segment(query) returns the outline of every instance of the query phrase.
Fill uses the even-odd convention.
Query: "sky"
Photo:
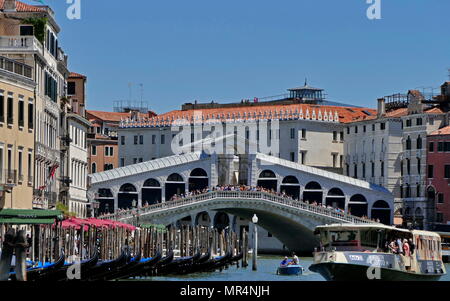
[[[197,100],[201,102],[231,102],[286,93],[286,89],[303,85],[306,77],[309,85],[325,89],[328,100],[375,108],[377,98],[396,93],[406,93],[410,88],[432,92],[431,87],[437,89],[444,81],[449,80],[450,56],[450,17],[450,0],[381,0],[381,20],[368,20],[366,12],[370,5],[364,0],[228,0],[224,1],[210,0],[122,0],[81,0],[81,20],[69,20],[66,15],[69,0],[42,0],[54,10],[61,29],[59,44],[69,56],[69,69],[88,76],[87,109],[112,111],[114,100],[129,100],[131,82],[131,99],[141,100],[140,84],[143,84],[143,99],[156,114],[180,108],[181,104]]]

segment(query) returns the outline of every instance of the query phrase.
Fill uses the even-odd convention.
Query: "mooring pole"
[[[252,262],[252,269],[253,271],[257,271],[257,253],[258,245],[257,230],[257,226],[258,218],[255,213],[253,217],[252,216],[253,228],[253,243]]]

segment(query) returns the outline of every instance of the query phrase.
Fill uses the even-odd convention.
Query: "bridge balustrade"
[[[373,221],[350,215],[346,213],[338,212],[333,208],[328,208],[320,206],[315,206],[303,201],[299,201],[265,192],[257,191],[213,191],[198,195],[190,196],[184,198],[157,204],[151,205],[147,207],[137,208],[100,217],[101,219],[122,220],[132,218],[138,215],[140,216],[159,211],[171,209],[205,201],[217,199],[242,199],[261,200],[268,201],[310,212],[335,218],[349,223],[360,224],[366,224],[375,223]]]

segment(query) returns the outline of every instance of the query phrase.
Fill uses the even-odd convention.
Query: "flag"
[[[33,0],[31,1],[42,3],[40,4],[44,5],[46,4],[42,1],[44,0]]]

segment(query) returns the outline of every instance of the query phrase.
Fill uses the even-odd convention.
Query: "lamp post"
[[[252,262],[252,270],[255,271],[257,270],[257,253],[258,247],[257,230],[257,226],[258,218],[256,214],[254,214],[252,218],[252,221],[254,225],[253,228],[253,243]]]

